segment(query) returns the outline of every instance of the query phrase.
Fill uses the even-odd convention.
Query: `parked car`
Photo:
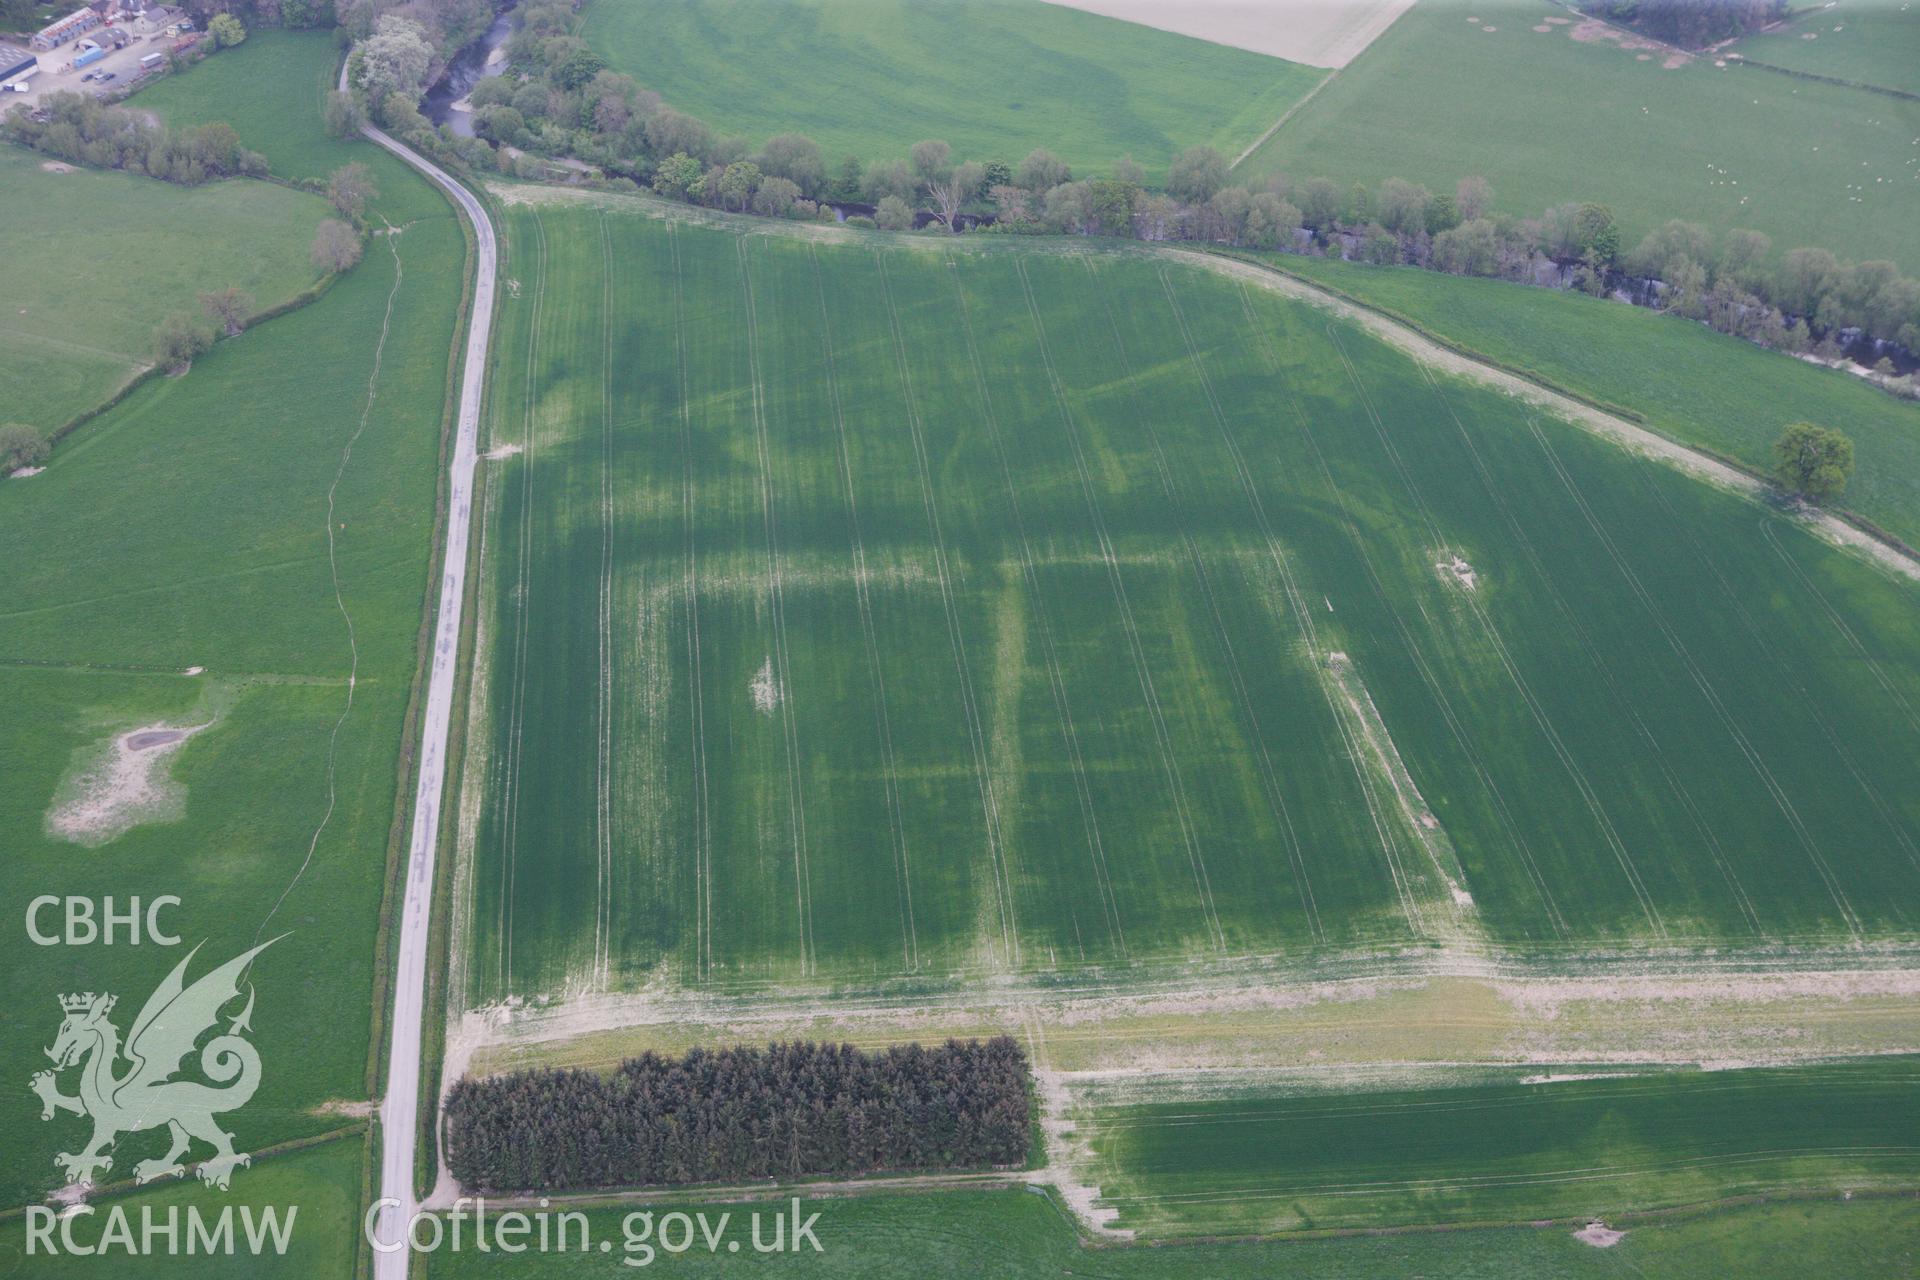
[[[111,72],[104,72],[99,75],[99,82],[104,83],[117,79],[117,73]]]

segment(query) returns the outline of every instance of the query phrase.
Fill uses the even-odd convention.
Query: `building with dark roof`
[[[38,60],[35,54],[18,46],[0,43],[0,84],[37,69]]]

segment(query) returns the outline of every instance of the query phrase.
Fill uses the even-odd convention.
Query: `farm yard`
[[[794,130],[816,139],[833,165],[849,154],[864,162],[901,155],[923,137],[945,138],[963,158],[1016,164],[1029,150],[1044,146],[1078,169],[1105,170],[1128,154],[1157,180],[1176,151],[1208,143],[1231,157],[1252,143],[1319,81],[1320,69],[1035,0],[802,0],[689,0],[666,5],[596,3],[586,8],[582,36],[613,67],[663,95],[669,105],[726,132],[760,139]],[[823,93],[818,77],[820,67],[834,67],[834,91]]]
[[[169,312],[199,313],[198,293],[233,286],[251,293],[260,309],[285,301],[315,281],[306,253],[315,225],[328,211],[320,198],[247,179],[188,189],[117,172],[81,170],[20,149],[0,147],[0,248],[5,248],[5,287],[0,292],[0,420],[26,423],[46,434],[101,402],[151,362],[152,331]]]
[[[1522,217],[1565,202],[1598,201],[1614,209],[1627,247],[1670,218],[1770,235],[1776,252],[1807,245],[1825,246],[1850,259],[1891,259],[1909,273],[1920,271],[1920,246],[1910,230],[1920,219],[1920,102],[1680,54],[1543,5],[1420,0],[1235,170],[1254,177],[1281,171],[1299,180],[1324,174],[1345,185],[1397,177],[1445,190],[1469,173],[1491,180],[1499,209]]]
[[[463,805],[465,1002],[583,995],[670,982],[714,991],[911,978],[920,982],[1428,944],[1529,952],[1892,940],[1912,925],[1913,777],[1912,592],[1782,520],[1484,392],[1437,377],[1319,312],[1162,257],[753,234],[670,220],[654,202],[616,198],[595,204],[509,203],[510,283],[496,365],[476,691]]]

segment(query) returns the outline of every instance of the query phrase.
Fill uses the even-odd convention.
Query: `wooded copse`
[[[1790,11],[1788,0],[1584,0],[1579,9],[1600,19],[1628,26],[1656,39],[1688,49],[1697,50],[1744,35],[1786,17]]]
[[[1029,1157],[1032,1106],[1025,1053],[1006,1036],[928,1047],[914,1044],[869,1054],[850,1045],[795,1042],[716,1050],[696,1049],[677,1059],[648,1052],[606,1075],[578,1069],[540,1069],[460,1082],[448,1094],[444,1114],[448,1168],[463,1186],[477,1191],[706,1183],[894,1171],[1021,1166]]]
[[[263,176],[268,172],[264,157],[242,146],[238,134],[229,125],[215,122],[192,128],[169,128],[154,124],[145,113],[106,104],[75,92],[50,93],[40,107],[41,120],[23,106],[15,106],[0,119],[0,138],[69,162],[105,169],[124,170],[183,185],[194,185],[231,176]]]

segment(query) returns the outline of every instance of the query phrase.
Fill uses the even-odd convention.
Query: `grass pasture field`
[[[1845,80],[1909,94],[1920,93],[1920,21],[1908,0],[1841,0],[1835,4],[1812,5],[1776,29],[1751,35],[1729,45],[1725,52],[1788,70]]]
[[[1783,426],[1798,419],[1840,425],[1855,442],[1858,465],[1843,503],[1911,544],[1920,544],[1920,407],[1888,395],[1845,373],[1789,359],[1683,319],[1578,294],[1407,268],[1384,268],[1291,254],[1275,261],[1285,270],[1335,288],[1505,365],[1524,368],[1583,396],[1635,412],[1664,435],[1735,458],[1763,472],[1772,466],[1771,447]]]
[[[341,54],[330,32],[290,31],[267,28],[251,32],[246,42],[178,73],[161,78],[141,90],[131,103],[179,127],[224,121],[236,129],[247,146],[266,155],[273,175],[291,179],[322,179],[340,166],[357,162],[370,168],[383,194],[372,213],[396,223],[447,216],[444,199],[392,154],[357,140],[332,138],[319,126],[325,95],[335,84]]]
[[[1406,1091],[1257,1095],[1091,1108],[1081,1125],[1092,1132],[1103,1205],[1118,1211],[1113,1224],[1146,1238],[1251,1235],[1423,1223],[1488,1223],[1607,1215],[1809,1188],[1908,1188],[1920,1171],[1920,1119],[1912,1058],[1887,1058],[1831,1066],[1525,1081],[1516,1070],[1506,1080]]]
[[[460,906],[467,1003],[633,989],[662,979],[696,989],[940,979],[1429,942],[1537,950],[1893,939],[1910,930],[1916,820],[1909,740],[1919,733],[1912,590],[1764,512],[1498,397],[1436,377],[1321,312],[1152,254],[742,232],[675,221],[650,200],[509,204],[509,286],[497,342],[475,710],[466,766]]]
[[[60,1022],[60,993],[103,989],[119,994],[121,1031],[190,945],[206,942],[192,975],[285,930],[256,964],[258,999],[252,1023],[265,1070],[257,1097],[224,1121],[242,1150],[338,1129],[351,1121],[315,1110],[327,1101],[364,1099],[378,918],[430,548],[448,358],[460,302],[465,240],[445,203],[436,219],[415,215],[402,235],[372,241],[364,262],[315,302],[217,345],[183,378],[152,381],[60,443],[43,474],[0,484],[0,544],[6,548],[7,595],[0,603],[0,698],[9,711],[0,743],[0,894],[17,905],[39,896],[182,898],[167,920],[184,946],[33,946],[17,916],[0,949],[18,1033],[0,1047],[0,1072],[22,1083],[0,1103],[0,1126],[9,1136],[0,1205],[31,1203],[62,1181],[52,1156],[82,1143],[73,1117],[42,1124],[38,1100],[24,1087]],[[115,744],[130,730],[161,725],[196,731],[145,761]],[[164,1134],[124,1139],[110,1181],[165,1147]],[[382,198],[421,210],[436,196],[404,173]],[[261,80],[254,93],[268,101],[279,87]]]
[[[358,1190],[365,1139],[350,1136],[277,1156],[239,1174],[229,1192],[212,1191],[195,1184],[162,1184],[135,1194],[96,1200],[93,1215],[74,1222],[73,1237],[84,1248],[102,1243],[114,1208],[122,1208],[138,1243],[145,1211],[162,1227],[169,1213],[178,1212],[177,1246],[169,1253],[163,1236],[152,1251],[132,1252],[109,1241],[97,1257],[66,1254],[56,1230],[52,1239],[61,1252],[50,1257],[37,1241],[29,1256],[26,1221],[19,1215],[0,1222],[0,1274],[20,1278],[79,1277],[83,1280],[169,1280],[172,1276],[201,1280],[342,1280],[353,1275],[359,1226]],[[233,1237],[245,1242],[245,1213],[275,1212],[283,1225],[294,1210],[283,1253],[269,1246],[256,1254],[243,1246],[232,1251],[188,1251],[189,1212],[197,1211],[209,1229],[231,1208]]]
[[[329,211],[321,198],[262,182],[237,179],[190,189],[130,174],[68,167],[21,148],[0,145],[0,248],[6,258],[4,301],[0,314],[0,420],[24,422],[46,433],[100,402],[149,362],[153,329],[171,311],[201,316],[198,293],[232,285],[250,292],[262,309],[284,301],[315,282],[307,251],[314,227]]]
[[[582,35],[613,67],[663,95],[669,104],[756,145],[775,134],[794,130],[816,139],[833,165],[849,153],[865,161],[904,157],[909,145],[928,137],[952,142],[957,158],[1016,163],[1034,147],[1046,147],[1080,170],[1105,172],[1128,153],[1151,175],[1161,175],[1177,150],[1204,142],[1232,157],[1251,144],[1324,74],[1316,68],[1034,0],[681,0],[644,6],[601,0],[586,9]],[[821,81],[822,68],[831,68],[831,87]]]
[[[1628,250],[1646,231],[1674,217],[1716,229],[1752,228],[1771,236],[1775,253],[1817,244],[1847,259],[1891,259],[1908,272],[1920,271],[1920,244],[1910,230],[1920,219],[1920,102],[1696,58],[1669,67],[1665,48],[1631,49],[1609,39],[1574,37],[1592,29],[1556,6],[1503,0],[1490,6],[1454,0],[1420,0],[1239,167],[1249,177],[1280,170],[1299,180],[1322,174],[1345,184],[1399,177],[1450,193],[1463,175],[1482,174],[1494,185],[1496,208],[1525,217],[1562,202],[1597,201],[1616,211]],[[1907,25],[1920,20],[1907,12],[1892,19]]]

